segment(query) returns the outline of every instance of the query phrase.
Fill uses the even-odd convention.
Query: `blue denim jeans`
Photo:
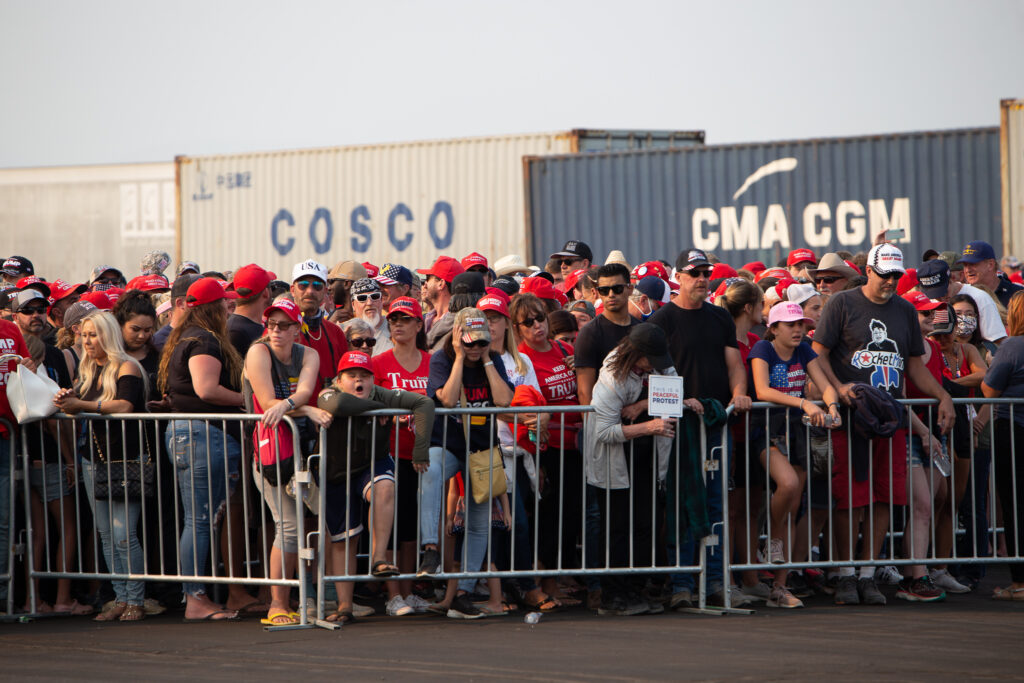
[[[8,572],[9,545],[12,536],[10,528],[11,521],[10,508],[12,498],[10,489],[12,480],[11,473],[11,466],[13,461],[10,439],[0,438],[0,576]],[[8,595],[8,584],[6,580],[0,580],[0,603],[0,608],[7,612],[6,602]]]
[[[125,503],[124,499],[96,499],[94,487],[96,463],[86,460],[82,460],[82,472],[95,524],[100,536],[105,561],[109,570],[115,574],[144,573],[143,551],[138,536],[138,525],[142,505],[142,501],[129,501]],[[144,581],[111,580],[117,601],[133,605],[143,605],[145,589]]]
[[[465,462],[443,447],[431,447],[429,451],[430,463],[428,470],[421,476],[420,531],[422,544],[438,544],[438,531],[442,504],[444,500],[444,485],[446,481],[465,468]],[[466,558],[461,571],[479,571],[486,555],[488,529],[490,525],[491,507],[490,501],[478,504],[471,495],[466,495]],[[477,579],[465,579],[459,582],[459,590],[471,591],[476,583]]]
[[[166,436],[168,456],[176,469],[183,513],[183,522],[179,551],[180,573],[187,576],[198,576],[205,572],[210,555],[212,540],[221,509],[229,492],[228,485],[232,490],[238,479],[241,451],[238,441],[215,426],[200,420],[172,420],[169,425]],[[186,595],[198,595],[206,592],[202,582],[182,582]]]

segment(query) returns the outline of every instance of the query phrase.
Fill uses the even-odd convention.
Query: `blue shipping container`
[[[772,265],[798,247],[812,248],[818,256],[834,250],[866,251],[878,230],[904,228],[907,236],[900,243],[909,267],[918,264],[924,249],[959,250],[970,239],[984,239],[998,248],[1002,241],[998,127],[843,138],[525,158],[527,218],[534,262],[541,264],[568,239],[580,239],[592,246],[596,263],[602,263],[610,250],[621,249],[632,264],[654,259],[673,261],[680,250],[696,247],[711,251],[735,267],[756,259]]]

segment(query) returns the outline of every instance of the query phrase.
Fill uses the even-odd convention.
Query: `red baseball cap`
[[[757,274],[756,279],[758,281],[765,278],[770,277],[781,279],[786,278],[790,278],[791,276],[788,271],[782,268],[777,267],[766,269]]]
[[[863,275],[861,268],[860,268],[850,260],[845,260],[844,263],[855,271],[859,275]]]
[[[22,278],[17,281],[16,286],[20,291],[30,287],[34,288],[41,292],[46,297],[51,297],[51,288],[49,283],[34,275],[30,275]]]
[[[158,274],[151,274],[136,277],[129,281],[126,288],[128,290],[138,289],[147,292],[163,292],[170,291],[171,287],[166,277]]]
[[[655,276],[667,281],[670,279],[667,271],[663,264],[657,261],[649,261],[636,266],[631,273],[632,278],[638,280],[648,276]]]
[[[74,293],[83,294],[88,288],[84,283],[72,284],[66,282],[61,279],[56,279],[51,285],[51,299],[55,302],[64,298]]]
[[[763,262],[755,261],[744,264],[741,269],[747,270],[755,275],[755,276],[768,268]]]
[[[293,301],[282,298],[272,304],[263,311],[263,321],[266,322],[270,314],[276,311],[280,311],[287,315],[292,322],[301,322],[301,312],[299,308]]]
[[[787,266],[793,266],[803,262],[809,262],[817,264],[817,259],[813,251],[809,249],[795,249],[790,252],[787,259]]]
[[[379,267],[369,262],[363,262],[362,265],[366,269],[367,273],[366,278],[374,278],[378,276],[380,271]]]
[[[220,280],[210,277],[205,277],[198,280],[189,286],[186,295],[186,306],[191,308],[213,302],[226,298],[231,299],[236,299],[240,296],[234,291],[229,292],[225,290],[225,286]]]
[[[387,312],[387,318],[396,313],[404,314],[415,318],[421,320],[423,319],[421,304],[415,299],[411,297],[399,297],[392,301]]]
[[[95,291],[87,292],[81,295],[80,301],[86,301],[92,304],[97,308],[101,310],[110,310],[113,306],[113,302],[107,294],[110,290],[104,291]]]
[[[277,279],[275,274],[256,264],[248,264],[238,269],[234,274],[229,289],[238,293],[240,298],[250,298],[262,292],[273,280]]]
[[[556,289],[546,278],[534,276],[526,278],[522,281],[521,286],[520,293],[530,293],[542,299],[558,300],[560,306],[564,306],[568,301],[564,294]]]
[[[106,294],[112,305],[116,303],[119,299],[124,294],[126,290],[121,288],[115,287],[111,287],[106,290],[101,290]]]
[[[500,294],[490,293],[478,300],[476,307],[482,311],[492,311],[500,314],[507,318],[510,317],[508,303],[508,298],[499,290],[493,290],[501,293]]]
[[[373,372],[372,364],[369,355],[361,351],[346,351],[340,359],[337,369],[338,374],[346,370],[355,369],[364,370],[372,374]]]
[[[434,263],[429,269],[417,269],[417,272],[426,275],[432,275],[441,279],[450,284],[455,277],[466,270],[460,263],[450,256],[439,256]]]
[[[916,272],[916,268],[908,268],[900,278],[897,284],[897,292],[901,297],[912,289],[920,284]]]
[[[461,266],[467,271],[471,268],[481,266],[486,269],[488,268],[488,261],[484,256],[476,252],[472,252],[460,261]]]
[[[720,278],[726,278],[737,277],[738,275],[736,270],[727,264],[723,263],[719,263],[714,265],[710,275],[709,280],[712,280]]]
[[[575,288],[581,278],[586,274],[586,270],[582,269],[573,270],[563,281],[562,286],[562,292],[568,292]]]
[[[917,311],[931,311],[945,304],[941,302],[930,298],[922,292],[918,291],[913,291],[901,295],[904,299],[911,303]]]

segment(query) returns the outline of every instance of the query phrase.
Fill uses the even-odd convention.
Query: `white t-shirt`
[[[1007,336],[1007,331],[1002,321],[995,301],[986,292],[962,282],[959,294],[966,294],[974,300],[978,308],[980,318],[978,323],[980,332],[984,339],[991,342],[995,342]]]

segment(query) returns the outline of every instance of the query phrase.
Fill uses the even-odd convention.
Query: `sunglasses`
[[[528,317],[516,324],[531,328],[535,325],[545,321],[546,320],[546,316],[542,314],[539,314],[533,317]]]
[[[118,284],[120,281],[120,279],[116,277],[110,277],[106,278],[99,278],[94,280],[93,284]]]
[[[622,294],[628,285],[622,284],[615,284],[617,285],[605,286],[600,286],[596,288],[601,296],[607,296],[611,293],[618,295]]]
[[[379,292],[374,292],[370,293],[358,294],[354,296],[355,300],[362,303],[366,302],[367,300],[371,300],[376,301],[382,299],[382,294]]]
[[[19,309],[19,313],[26,315],[41,315],[46,314],[48,308],[44,307],[28,307]]]
[[[582,258],[566,258],[558,260],[561,266],[570,266],[574,264],[583,260]]]
[[[827,284],[832,284],[839,280],[846,279],[841,277],[835,276],[826,276],[815,279],[818,284],[822,283]]]
[[[477,340],[472,342],[467,343],[463,342],[462,345],[469,348],[481,348],[490,346],[490,342],[485,340]]]
[[[269,330],[277,330],[286,331],[292,327],[300,324],[292,321],[268,321],[266,324],[266,328]]]
[[[370,348],[374,347],[377,342],[376,338],[370,337],[372,338],[354,338],[349,341],[349,345],[355,348],[359,348],[364,346]]]
[[[886,280],[897,280],[901,278],[903,274],[899,272],[881,273],[876,269],[872,267],[872,271],[879,277]]]
[[[318,281],[311,281],[301,280],[294,283],[298,288],[303,289],[312,288],[313,290],[318,292],[323,290],[326,286],[324,282]]]
[[[683,272],[692,278],[696,279],[704,277],[705,278],[710,277],[711,269],[696,269],[692,270],[685,270],[681,272]]]
[[[397,315],[388,316],[387,320],[392,324],[407,324],[417,319],[411,316],[399,314],[395,314]]]
[[[918,315],[923,317],[926,318],[930,318],[934,316],[936,311],[932,310],[927,310],[929,311],[918,311]]]

